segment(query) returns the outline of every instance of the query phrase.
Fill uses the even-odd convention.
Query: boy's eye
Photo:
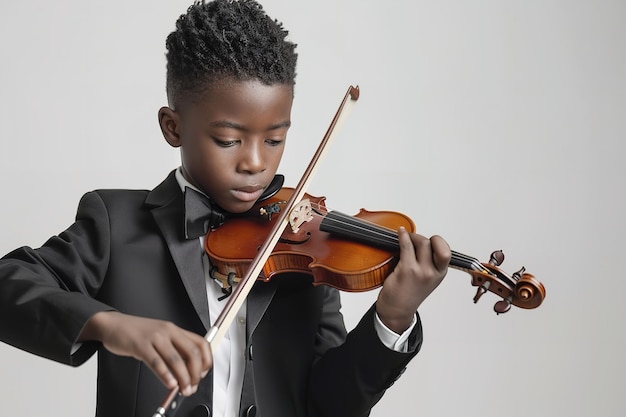
[[[226,140],[215,138],[213,138],[217,145],[221,147],[230,147],[235,145],[239,142],[236,140]]]
[[[277,146],[281,145],[284,141],[284,139],[267,139],[266,142],[268,144],[271,146]]]

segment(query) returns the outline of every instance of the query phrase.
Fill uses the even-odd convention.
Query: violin
[[[411,232],[415,232],[415,224],[407,215],[392,211],[370,211],[362,209],[354,216],[328,210],[325,203],[326,197],[314,197],[307,194],[289,213],[289,225],[284,230],[257,279],[268,282],[276,275],[286,272],[297,272],[312,275],[313,285],[328,285],[343,291],[357,292],[371,290],[381,286],[384,280],[393,270],[399,259],[399,244],[397,230],[402,226]],[[210,259],[212,267],[211,275],[222,282],[227,294],[246,272],[274,223],[281,208],[292,195],[294,189],[285,187],[280,189],[275,195],[257,204],[248,212],[231,218],[218,228],[209,232],[205,239],[204,248]],[[487,291],[502,297],[494,306],[494,311],[499,314],[509,311],[512,305],[526,309],[537,308],[546,296],[545,286],[522,268],[510,276],[498,268],[505,258],[502,251],[493,251],[488,262],[482,263],[476,259],[453,250],[449,267],[470,273],[472,286],[478,287],[474,300],[475,304]]]

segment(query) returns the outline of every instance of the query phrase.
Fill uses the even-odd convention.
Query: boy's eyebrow
[[[244,131],[248,129],[243,125],[225,120],[215,121],[210,123],[210,126],[220,128],[228,128],[240,130]],[[270,125],[266,130],[274,130],[284,128],[288,128],[292,125],[290,119],[282,122]]]

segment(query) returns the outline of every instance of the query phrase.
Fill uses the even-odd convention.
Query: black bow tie
[[[208,231],[216,228],[223,224],[227,217],[228,213],[212,201],[208,196],[189,187],[185,187],[184,195],[185,199],[185,235],[187,239],[192,239],[206,235]],[[276,175],[272,181],[258,201],[262,201],[271,197],[281,189],[284,181],[284,175]]]
[[[211,201],[209,197],[189,187],[185,187],[184,198],[185,196],[185,238],[191,239],[206,235],[209,230],[216,228],[223,224],[226,218],[226,214],[221,208]]]

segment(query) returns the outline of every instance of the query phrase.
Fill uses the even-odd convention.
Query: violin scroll
[[[502,251],[495,251],[491,254],[489,262],[481,264],[478,268],[474,264],[470,269],[466,266],[460,267],[472,276],[472,285],[478,287],[476,294],[473,299],[475,304],[486,292],[491,292],[503,298],[494,304],[494,311],[498,314],[506,313],[514,305],[521,308],[530,309],[538,307],[544,300],[546,293],[545,287],[532,274],[526,273],[525,266],[510,276],[498,268],[504,261],[504,255]]]

